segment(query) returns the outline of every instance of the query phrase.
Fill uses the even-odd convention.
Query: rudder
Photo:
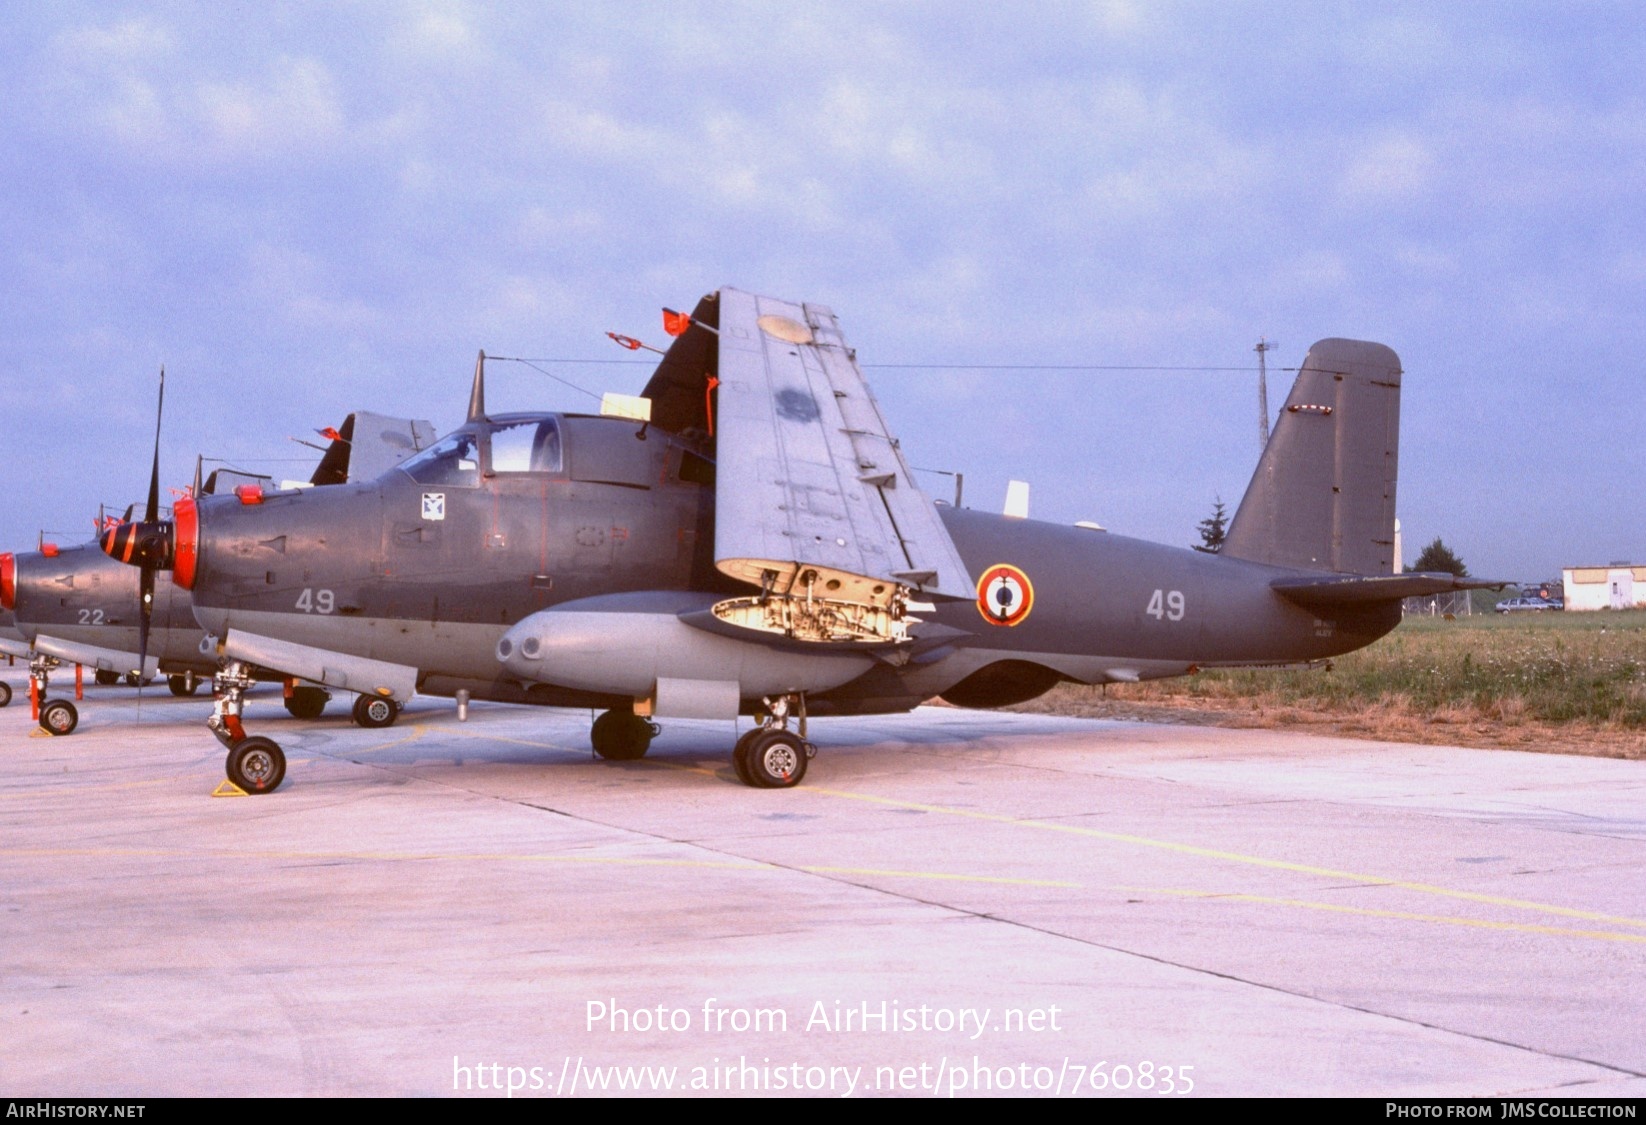
[[[1392,574],[1394,569],[1394,532],[1401,369],[1397,354],[1380,343],[1328,338],[1311,347],[1224,541],[1221,554],[1269,564],[1364,575]]]

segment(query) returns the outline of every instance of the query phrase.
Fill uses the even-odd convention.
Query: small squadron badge
[[[446,499],[444,493],[423,493],[422,498],[422,519],[432,521],[444,521],[446,514]]]

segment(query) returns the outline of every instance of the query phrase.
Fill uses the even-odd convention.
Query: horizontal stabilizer
[[[1459,577],[1447,573],[1420,572],[1395,575],[1369,576],[1308,576],[1278,579],[1270,587],[1287,599],[1305,607],[1357,606],[1480,588],[1502,588],[1509,583],[1500,580]]]

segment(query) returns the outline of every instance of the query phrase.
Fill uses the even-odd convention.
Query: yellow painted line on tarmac
[[[757,873],[789,874],[796,870],[819,874],[835,874],[1067,888],[1078,888],[1078,884],[1051,881],[968,875],[962,873],[823,867],[788,867],[755,861],[579,856],[555,854],[402,852],[357,851],[347,852],[297,851],[248,851],[145,849],[0,849],[0,854],[11,858],[188,859],[260,861],[320,861],[403,862],[466,861],[711,869]]]
[[[460,727],[441,726],[442,733],[452,733],[471,738],[484,739],[489,742],[507,743],[582,755],[592,756],[594,751],[586,746],[580,748],[568,746],[564,744],[501,736],[482,730],[464,729]]]
[[[58,784],[46,784],[31,788],[0,792],[0,800],[44,796],[65,791],[111,791],[187,783],[195,780],[195,775],[176,775],[164,778],[122,782],[108,782],[78,774],[67,775],[68,781]],[[370,753],[409,743],[424,736],[428,730],[421,724],[415,724],[401,737],[385,742],[365,747],[349,747],[347,753]],[[287,758],[290,766],[315,764],[316,758]],[[328,761],[344,755],[327,755]]]
[[[193,851],[158,849],[3,849],[0,854],[15,858],[144,858],[259,861],[279,860],[294,861],[428,862],[439,861],[467,861],[711,868],[754,871],[775,871],[783,869],[756,862],[685,860],[558,855],[548,854],[404,852],[236,851],[209,850]]]
[[[857,801],[1107,841],[1221,861],[1397,889],[1496,906],[1646,929],[1644,920],[1403,880],[1389,877],[1313,866],[1299,863],[1063,823],[1018,818],[1009,815],[954,808],[826,788],[808,787],[806,792]]]
[[[1646,929],[1645,920],[1300,863],[1064,823],[1044,821],[820,787],[806,787],[805,793],[1113,842],[1215,860],[1583,920]],[[677,867],[751,871],[800,871],[824,875],[851,875],[1079,890],[1081,884],[1065,881],[970,875],[960,873],[804,865],[785,867],[761,863],[515,854],[244,852],[178,852],[158,850],[68,850],[0,850],[0,854],[15,856],[325,860],[347,859],[385,862],[450,860]],[[1646,943],[1646,936],[1385,910],[1265,896],[1202,891],[1152,889],[1152,893],[1243,902],[1541,934]],[[568,753],[579,752],[561,744],[514,738],[442,725],[441,732]],[[370,746],[347,748],[347,754],[368,753],[406,745],[429,734],[429,725],[415,722],[404,736]],[[653,760],[648,765],[717,777],[717,769]],[[133,788],[177,783],[183,777],[94,786],[103,789]],[[90,783],[0,794],[0,798],[36,796],[65,788],[90,788]]]
[[[140,781],[118,782],[101,782],[88,779],[82,775],[69,775],[76,779],[68,783],[48,785],[0,793],[0,799],[15,799],[29,797],[41,797],[66,791],[103,791],[122,790],[187,782],[191,779],[185,775]]]
[[[995,876],[983,876],[888,869],[868,869],[828,866],[800,865],[796,869],[809,873],[851,875],[948,881],[1002,885],[1074,889],[1080,889],[1082,885],[1074,882]]]
[[[1388,887],[1436,896],[1552,915],[1646,929],[1644,920],[1537,902],[1396,879],[1383,876],[1339,870],[1074,825],[1021,818],[839,790],[808,786],[804,792],[869,803],[1086,837],[1217,860],[1348,881],[1364,885]],[[904,873],[858,869],[803,867],[797,869],[820,874],[846,873],[892,877],[903,874],[918,878],[948,878],[935,873]],[[1079,883],[1010,879],[993,880],[979,876],[956,876],[970,882],[996,881],[1009,885],[1079,888]],[[645,764],[716,777],[716,769],[650,759]],[[1525,932],[1588,935],[1592,932],[1524,925]],[[1446,917],[1388,912],[1386,916],[1445,921]],[[566,749],[553,744],[516,739],[498,739],[549,749]],[[1516,928],[1513,923],[1478,923],[1499,928]],[[479,731],[461,731],[473,737],[495,737]],[[1352,913],[1361,908],[1323,906]]]
[[[1283,906],[1292,908],[1506,931],[1602,940],[1627,943],[1646,944],[1646,935],[1559,927],[1397,911],[1250,894],[1171,888],[1122,887],[1115,889],[1134,893],[1153,894],[1228,902]]]
[[[340,748],[338,753],[334,755],[318,750],[310,751],[324,754],[328,757],[346,757],[350,754],[375,752],[410,743],[424,737],[428,732],[427,724],[413,723],[402,736],[388,741],[362,747],[350,745]]]

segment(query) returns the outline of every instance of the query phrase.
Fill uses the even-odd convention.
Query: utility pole
[[[1269,410],[1267,398],[1266,375],[1266,353],[1279,345],[1260,337],[1258,344],[1253,348],[1258,357],[1259,367],[1258,393],[1259,415],[1259,432],[1260,452],[1265,448],[1269,439]]]

